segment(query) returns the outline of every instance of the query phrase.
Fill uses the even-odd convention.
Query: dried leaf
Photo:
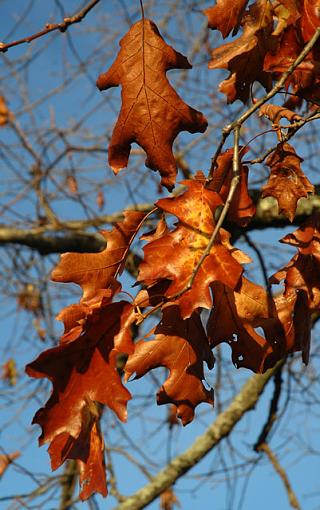
[[[4,126],[8,124],[9,120],[13,117],[13,115],[8,108],[5,98],[1,95],[0,96],[0,126]]]
[[[229,343],[232,350],[232,360],[236,367],[245,367],[260,373],[272,366],[283,356],[286,346],[283,328],[279,320],[275,304],[264,288],[242,277],[241,283],[235,291],[216,281],[212,286],[213,292],[213,308],[210,314],[207,326],[208,337],[211,345],[215,346],[224,341]],[[264,336],[257,332],[255,328],[263,328]]]
[[[172,488],[170,487],[160,494],[160,509],[163,510],[173,510],[175,506],[180,507],[180,504]]]
[[[83,291],[83,296],[81,300],[81,304],[90,305],[97,303],[104,297],[110,297],[113,292],[112,288],[114,284],[114,277],[123,270],[127,253],[131,242],[137,231],[146,213],[135,211],[124,211],[125,220],[116,224],[112,231],[105,231],[101,232],[107,242],[107,246],[102,252],[96,253],[67,253],[62,255],[59,263],[53,271],[52,276],[53,281],[60,282],[74,282],[81,286]]]
[[[17,381],[17,368],[15,359],[11,358],[9,358],[2,366],[2,370],[1,379],[7,381],[10,386],[15,386]]]
[[[271,3],[266,0],[259,0],[251,5],[243,18],[243,33],[239,38],[232,42],[227,43],[213,50],[209,64],[209,69],[228,69],[231,73],[228,79],[220,83],[219,90],[227,95],[228,103],[233,103],[237,98],[245,103],[249,99],[251,86],[255,81],[259,81],[268,91],[271,87],[272,81],[270,75],[263,70],[263,63],[266,53],[271,50],[273,41],[269,37],[273,30],[273,16]]]
[[[282,106],[275,105],[271,104],[266,104],[259,108],[259,117],[264,116],[268,118],[272,123],[275,128],[279,127],[282,119],[285,118],[291,123],[298,120],[302,120],[302,117],[291,110]]]
[[[277,25],[272,35],[274,36],[278,36],[288,27],[292,25],[296,25],[297,20],[301,17],[300,8],[300,1],[298,4],[297,0],[282,0],[279,2],[275,2],[273,5],[273,10],[274,14],[278,21]]]
[[[171,280],[170,284],[165,292],[165,296],[171,297],[181,292],[187,286],[195,268],[207,245],[214,228],[215,222],[213,216],[216,207],[221,204],[221,199],[218,194],[205,188],[201,182],[195,181],[182,181],[188,187],[187,191],[178,197],[159,200],[156,205],[163,210],[178,217],[180,221],[174,230],[165,233],[160,237],[152,238],[144,248],[144,260],[140,266],[138,281],[149,287],[164,280]],[[179,304],[183,318],[190,317],[194,310],[200,307],[210,309],[212,302],[210,291],[210,284],[216,280],[221,281],[233,288],[236,286],[243,270],[236,258],[232,253],[233,249],[229,243],[229,236],[222,228],[219,237],[201,266],[194,280],[192,288],[179,297]]]
[[[67,186],[70,192],[70,193],[74,194],[78,193],[78,184],[76,179],[75,176],[71,175],[68,175],[67,178]]]
[[[308,43],[314,34],[316,30],[320,27],[320,6],[318,0],[303,0],[302,4],[303,4],[302,10],[301,25],[301,32],[305,43]]]
[[[33,313],[37,316],[42,315],[43,311],[43,307],[40,289],[32,283],[27,283],[19,292],[17,296],[17,300],[18,306],[22,309],[29,311]]]
[[[63,336],[59,346],[45,351],[34,361],[26,366],[26,370],[29,376],[39,378],[47,377],[53,384],[52,394],[45,406],[36,412],[33,422],[41,425],[42,433],[39,439],[40,445],[50,442],[49,450],[53,469],[59,467],[67,458],[76,458],[85,464],[82,477],[86,482],[82,492],[82,497],[86,498],[95,491],[106,494],[105,477],[99,468],[93,470],[95,462],[102,458],[102,440],[96,427],[100,416],[97,407],[97,403],[107,406],[115,412],[120,420],[125,421],[127,416],[126,405],[131,396],[127,389],[123,386],[117,370],[117,357],[120,352],[128,353],[133,351],[130,328],[135,316],[132,306],[128,302],[121,301],[90,309],[86,314],[85,323],[79,331],[71,330],[74,336],[67,341]],[[85,305],[77,305],[81,308]]]
[[[251,217],[255,215],[256,208],[248,192],[248,168],[240,163],[239,165],[240,181],[235,195],[231,203],[228,211],[227,218],[241,226],[245,226],[250,222]],[[230,189],[232,177],[233,148],[231,148],[222,153],[218,156],[215,170],[213,174],[213,179],[209,187],[211,189],[218,192],[225,203]],[[248,149],[241,151],[241,158],[248,150]]]
[[[314,214],[312,218],[306,222],[305,226],[298,229],[294,232],[285,236],[281,241],[282,242],[298,248],[298,253],[290,260],[288,264],[273,275],[270,279],[271,283],[279,283],[284,279],[286,296],[292,289],[296,291],[301,291],[305,293],[307,298],[307,305],[310,310],[320,310],[320,219],[318,214]]]
[[[272,154],[268,158],[266,162],[271,168],[270,176],[267,184],[262,187],[262,197],[272,196],[278,200],[279,214],[284,213],[292,222],[295,215],[298,200],[303,197],[307,197],[309,193],[314,193],[314,187],[310,182],[301,169],[300,164],[303,159],[298,156],[292,146],[287,143],[280,143]]]
[[[100,211],[104,208],[105,202],[104,194],[101,190],[97,193],[96,202],[97,206]]]
[[[186,57],[177,52],[163,40],[156,26],[152,21],[145,19],[134,24],[120,42],[121,49],[115,61],[109,70],[98,77],[97,86],[101,91],[122,84],[122,106],[120,114],[112,135],[109,151],[109,163],[116,174],[127,165],[132,143],[137,142],[147,153],[146,165],[151,169],[159,171],[162,178],[160,182],[170,190],[174,187],[177,170],[176,162],[172,152],[172,145],[175,138],[181,131],[198,132],[204,133],[208,123],[202,114],[184,103],[169,83],[166,77],[166,72],[170,69],[190,69],[191,67]]]
[[[177,410],[175,405],[173,404],[168,407],[167,419],[166,420],[169,426],[169,430],[170,430],[175,426],[180,424],[180,423],[177,417]]]
[[[157,405],[172,403],[177,407],[177,415],[184,425],[193,420],[195,407],[202,402],[213,404],[213,390],[207,390],[203,384],[204,377],[203,362],[205,361],[209,368],[213,368],[214,358],[208,344],[207,338],[202,325],[200,317],[196,312],[190,318],[183,320],[177,306],[168,305],[163,308],[163,319],[154,330],[155,338],[147,341],[141,340],[136,344],[134,353],[129,355],[125,370],[125,376],[126,380],[134,374],[136,378],[140,378],[152,369],[162,366],[166,367],[170,372],[168,377],[157,394]]]
[[[233,29],[233,36],[237,33],[244,11],[249,0],[217,0],[217,5],[208,8],[203,11],[208,19],[208,24],[209,28],[214,29],[218,29],[222,34],[225,39],[230,33]]]

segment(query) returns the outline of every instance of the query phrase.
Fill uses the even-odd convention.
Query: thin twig
[[[58,30],[61,32],[65,32],[68,28],[72,24],[81,22],[82,20],[88,13],[96,5],[101,1],[99,0],[93,0],[82,9],[71,17],[65,17],[63,21],[59,23],[52,24],[48,23],[44,29],[36,33],[21,39],[14,41],[10,43],[6,43],[0,42],[0,52],[6,52],[9,48],[20,45],[25,43],[29,43],[34,40],[48,34],[53,31]]]
[[[279,462],[276,456],[272,451],[266,442],[259,445],[259,450],[264,452],[268,457],[271,463],[275,470],[279,475],[282,481],[287,492],[289,502],[292,507],[297,510],[301,510],[301,507],[293,490],[290,483],[287,475],[285,471]]]

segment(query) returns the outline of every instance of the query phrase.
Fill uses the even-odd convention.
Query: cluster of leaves
[[[52,468],[56,469],[67,459],[77,459],[79,463],[82,500],[95,492],[107,493],[103,456],[104,444],[99,425],[104,406],[113,410],[121,421],[126,421],[126,405],[131,396],[122,379],[118,359],[125,354],[124,379],[141,377],[156,367],[167,367],[168,375],[157,394],[157,403],[175,405],[177,417],[186,425],[193,419],[195,408],[201,402],[213,403],[213,391],[204,385],[204,361],[210,370],[214,365],[213,348],[223,341],[230,344],[234,365],[262,373],[290,352],[301,350],[307,363],[310,339],[311,314],[320,308],[320,283],[318,279],[320,260],[320,217],[315,215],[306,226],[281,240],[297,248],[297,255],[271,278],[271,283],[284,282],[285,290],[274,298],[269,291],[244,277],[244,265],[251,261],[249,257],[231,244],[229,232],[218,224],[221,209],[225,211],[229,222],[244,228],[255,214],[255,206],[248,192],[248,167],[240,162],[248,148],[234,147],[218,154],[213,171],[207,178],[199,171],[193,179],[183,181],[184,190],[177,196],[161,199],[155,204],[158,221],[154,229],[140,237],[146,243],[137,279],[141,289],[133,299],[122,299],[119,278],[134,239],[145,227],[148,214],[126,210],[123,222],[117,223],[111,231],[101,232],[108,244],[103,252],[91,254],[66,253],[52,273],[53,281],[78,283],[84,292],[79,303],[66,307],[58,316],[66,328],[58,346],[45,351],[26,368],[31,377],[50,379],[53,388],[49,401],[35,415],[34,422],[41,426],[40,444],[49,443]],[[111,69],[99,76],[97,84],[101,90],[122,84],[122,108],[109,145],[109,163],[115,173],[127,166],[132,142],[137,142],[147,153],[146,165],[161,174],[161,183],[170,190],[174,187],[177,170],[172,148],[173,141],[181,131],[203,132],[208,124],[203,115],[184,103],[167,80],[166,71],[173,68],[187,69],[191,67],[186,58],[165,43],[153,21],[144,19],[133,25],[120,43],[121,49]],[[205,11],[211,28],[218,28],[224,37],[242,28],[243,34],[234,42],[230,42],[213,51],[210,68],[228,68],[232,75],[219,86],[230,102],[236,99],[247,101],[253,82],[259,80],[268,90],[279,73],[286,71],[319,25],[315,4],[307,0],[258,1],[246,9],[247,0],[219,0],[217,5]],[[302,160],[291,145],[280,138],[278,144],[266,161],[271,170],[269,180],[262,190],[262,196],[274,196],[278,201],[280,211],[293,220],[298,199],[313,192],[314,188],[301,169]],[[287,85],[302,98],[316,98],[319,68],[319,47],[315,47],[287,80]],[[134,343],[132,329],[152,313],[161,310],[161,321],[143,338]],[[291,122],[301,118],[288,108],[270,105],[260,110],[277,127],[282,117]],[[239,182],[235,195],[229,193],[236,167]],[[204,310],[211,311],[206,322]]]

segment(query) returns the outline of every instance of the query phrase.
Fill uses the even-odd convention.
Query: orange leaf
[[[302,0],[303,7],[302,8],[301,28],[302,36],[306,44],[311,39],[315,32],[320,26],[320,16],[319,18],[320,11],[319,0]]]
[[[233,29],[233,35],[237,32],[242,17],[247,4],[249,0],[217,0],[217,5],[208,8],[203,11],[208,19],[208,24],[209,28],[214,29],[218,29],[222,34],[225,39]]]
[[[125,421],[127,416],[126,405],[131,396],[127,389],[123,386],[117,370],[117,357],[121,352],[129,353],[133,351],[130,328],[135,316],[132,306],[128,302],[120,301],[87,310],[85,321],[80,330],[74,329],[72,338],[67,341],[62,337],[60,345],[44,352],[34,361],[26,366],[26,370],[29,376],[39,378],[47,377],[53,384],[52,394],[45,406],[36,412],[33,422],[41,425],[42,433],[39,439],[40,445],[50,442],[49,451],[52,463],[52,469],[57,469],[67,458],[76,458],[86,465],[82,467],[82,478],[87,481],[82,493],[85,498],[95,491],[106,494],[105,475],[101,476],[102,440],[96,427],[99,417],[97,403],[105,405],[114,411],[120,420]],[[95,462],[101,462],[95,468],[97,474],[92,475]]]
[[[307,178],[300,167],[300,162],[304,160],[298,156],[292,146],[287,143],[280,143],[272,154],[268,158],[266,162],[271,168],[270,176],[267,184],[262,187],[262,197],[272,196],[278,200],[279,213],[284,213],[292,222],[295,215],[298,200],[303,197],[307,197],[309,193],[314,193],[314,187]]]
[[[188,187],[187,191],[178,197],[159,200],[156,205],[165,211],[177,216],[180,221],[175,229],[151,240],[144,248],[144,260],[140,265],[138,281],[143,283],[148,287],[164,280],[170,280],[171,284],[166,288],[165,295],[169,298],[182,291],[187,285],[199,260],[207,246],[215,224],[213,214],[217,206],[222,202],[218,194],[205,188],[202,182],[195,181],[182,181]],[[221,228],[219,237],[201,266],[194,280],[193,287],[179,298],[179,304],[183,318],[190,317],[194,310],[200,307],[211,309],[212,301],[210,291],[210,284],[216,280],[222,281],[234,289],[243,270],[237,259],[242,252],[233,249],[229,242],[229,234]]]
[[[67,253],[62,255],[59,263],[53,271],[52,276],[53,281],[60,282],[74,282],[81,286],[83,291],[82,304],[88,305],[99,302],[104,297],[110,297],[112,293],[112,288],[114,285],[114,277],[123,270],[127,253],[131,242],[137,231],[146,213],[135,211],[124,211],[125,220],[116,224],[112,231],[105,231],[101,232],[107,242],[107,246],[102,252],[96,253]]]
[[[146,165],[151,169],[159,171],[162,178],[160,182],[170,190],[174,187],[177,170],[176,162],[172,152],[172,145],[175,138],[181,131],[198,132],[204,133],[208,123],[202,114],[184,103],[169,83],[166,77],[166,72],[171,69],[190,69],[191,66],[186,58],[165,43],[156,26],[151,20],[145,19],[134,24],[120,42],[121,49],[115,61],[109,70],[98,77],[97,86],[101,91],[122,84],[122,106],[120,114],[112,135],[109,151],[109,163],[116,175],[122,168],[127,166],[132,143],[137,142],[147,153]]]
[[[316,213],[305,225],[294,232],[285,236],[280,242],[294,246],[298,249],[298,253],[291,259],[287,265],[272,276],[270,280],[273,283],[278,283],[284,279],[286,290],[286,294],[292,290],[299,291],[303,291],[307,297],[307,305],[310,310],[320,310],[320,217]]]
[[[259,117],[264,116],[268,118],[272,123],[275,127],[279,126],[282,118],[286,118],[290,123],[303,118],[291,110],[281,106],[270,104],[266,104],[259,108]]]
[[[170,487],[160,494],[160,509],[163,510],[173,510],[175,506],[176,506],[180,507],[180,504],[172,488]]]
[[[227,218],[241,226],[246,226],[250,220],[255,214],[256,208],[248,192],[248,168],[240,163],[239,165],[240,177],[240,181],[235,195],[231,203],[228,211]],[[213,174],[213,179],[210,184],[209,188],[219,193],[225,203],[229,192],[232,176],[233,148],[230,148],[218,156],[215,170]],[[241,150],[241,158],[249,149],[245,150]]]
[[[209,69],[217,69],[219,68],[228,69],[231,73],[228,79],[220,83],[219,90],[227,95],[227,101],[232,104],[237,98],[245,103],[249,99],[251,86],[257,79],[267,90],[271,88],[272,81],[270,76],[263,69],[263,62],[266,52],[270,50],[272,46],[272,41],[269,37],[273,29],[273,20],[271,3],[266,0],[259,0],[250,6],[243,19],[243,33],[239,38],[232,42],[227,43],[213,50],[209,64]]]
[[[8,108],[6,101],[4,97],[0,95],[0,126],[5,126],[13,116],[13,115]]]
[[[177,417],[181,419],[184,425],[192,421],[194,414],[194,409],[200,402],[207,402],[213,405],[213,390],[207,390],[203,384],[204,377],[203,368],[204,360],[209,368],[213,368],[214,360],[199,316],[196,312],[189,319],[183,320],[177,306],[168,305],[163,308],[163,317],[160,323],[155,329],[155,339],[146,341],[141,340],[136,344],[134,353],[130,355],[125,367],[126,380],[135,372],[135,378],[140,378],[154,368],[163,366],[169,369],[170,373],[157,395],[157,401],[158,405],[170,403],[177,407]]]
[[[242,277],[241,283],[235,291],[218,282],[212,284],[214,305],[209,318],[207,328],[210,344],[215,346],[223,341],[228,342],[232,350],[232,360],[236,367],[244,367],[249,368],[255,372],[263,372],[268,368],[274,365],[276,361],[284,355],[286,347],[283,328],[278,316],[275,304],[263,287],[257,285]],[[263,328],[265,338],[258,333],[255,328]]]

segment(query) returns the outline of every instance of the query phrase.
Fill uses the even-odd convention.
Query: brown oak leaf
[[[255,214],[256,208],[248,192],[248,167],[239,163],[240,181],[236,193],[230,205],[227,216],[228,219],[242,226],[246,226],[250,220]],[[218,156],[215,170],[213,174],[213,178],[209,186],[209,188],[219,193],[225,203],[229,192],[232,175],[233,147]],[[247,149],[240,152],[241,158],[249,150]]]
[[[165,292],[165,296],[169,298],[181,292],[188,284],[194,270],[208,243],[214,228],[215,223],[213,215],[216,207],[222,203],[220,196],[215,192],[205,188],[201,181],[182,181],[188,189],[181,196],[159,200],[156,205],[167,213],[173,214],[179,218],[178,226],[172,231],[165,232],[161,237],[151,238],[148,244],[144,248],[144,261],[140,264],[138,281],[151,288],[157,283],[167,279],[171,281]],[[210,309],[212,304],[210,285],[215,280],[221,281],[233,288],[237,285],[243,269],[239,262],[244,254],[238,250],[233,249],[229,242],[229,234],[221,228],[217,241],[202,264],[195,278],[191,289],[183,293],[179,298],[179,304],[183,319],[189,317],[199,307]]]
[[[278,36],[288,27],[292,25],[296,25],[297,20],[301,17],[300,8],[300,4],[299,0],[282,0],[279,2],[274,2],[273,6],[273,11],[274,15],[277,19],[277,25],[272,35]]]
[[[121,49],[115,61],[109,70],[98,77],[97,86],[101,91],[122,84],[122,106],[119,117],[113,132],[109,149],[109,163],[116,174],[127,165],[132,143],[137,142],[147,153],[146,165],[153,170],[158,170],[162,176],[161,183],[170,190],[174,187],[177,170],[176,162],[172,150],[173,141],[181,131],[187,131],[191,133],[199,132],[203,133],[207,126],[207,121],[202,114],[184,103],[167,80],[166,72],[171,69],[190,69],[191,67],[186,57],[176,51],[163,40],[156,26],[152,21],[145,19],[134,24],[120,42]]]
[[[275,38],[275,47],[266,54],[263,65],[264,71],[270,72],[275,79],[279,78],[283,72],[286,72],[296,59],[304,47],[304,43],[301,36],[298,24],[288,26],[279,37]],[[314,83],[316,66],[311,52],[306,57],[295,69],[288,78],[285,85],[287,89],[291,86],[293,92],[297,93],[299,97],[290,100],[294,104],[298,102],[301,95],[301,89],[308,88]]]
[[[0,96],[0,127],[3,126],[7,125],[11,118],[12,119],[13,118],[13,114],[10,111],[7,105],[5,98],[1,95]]]
[[[308,43],[314,34],[316,30],[320,27],[320,9],[319,0],[303,0],[302,4],[301,31],[305,43]]]
[[[305,226],[301,227],[294,232],[285,236],[280,242],[294,246],[298,249],[298,253],[289,261],[287,265],[274,274],[270,279],[271,283],[279,283],[284,279],[285,287],[285,294],[290,293],[292,289],[296,291],[304,292],[307,298],[307,306],[312,311],[320,309],[320,219],[319,214],[314,214],[312,218],[306,222]]]
[[[170,487],[160,494],[160,509],[163,510],[173,510],[175,506],[180,507],[180,503],[171,487]]]
[[[143,220],[145,213],[134,211],[124,211],[124,221],[117,223],[111,231],[105,231],[101,232],[107,243],[106,249],[98,253],[66,253],[62,255],[59,263],[52,272],[52,280],[58,282],[71,282],[76,283],[82,287],[83,293],[81,304],[92,306],[98,303],[101,299],[112,295],[115,283],[114,278],[122,272],[129,247]]]
[[[288,288],[285,293],[280,294],[274,298],[279,319],[283,327],[286,344],[286,352],[302,351],[302,359],[305,364],[308,364],[309,356],[312,322],[312,313],[308,307],[307,298],[306,294],[303,292],[296,292],[293,288]]]
[[[208,19],[208,24],[209,28],[214,29],[218,29],[225,39],[230,33],[233,29],[233,36],[237,33],[244,11],[247,5],[249,0],[217,0],[216,5],[208,8],[203,11]]]
[[[170,403],[175,405],[177,409],[177,415],[184,425],[193,420],[195,407],[203,401],[213,405],[213,390],[207,390],[203,383],[204,378],[203,365],[204,360],[210,369],[214,364],[214,357],[209,347],[207,338],[199,316],[196,311],[190,318],[183,320],[178,307],[168,303],[163,309],[163,316],[161,321],[154,331],[155,339],[146,341],[142,340],[137,342],[134,353],[129,356],[125,368],[126,380],[135,373],[135,378],[140,378],[152,369],[162,366],[168,368],[170,374],[157,394],[157,401],[158,405]]]
[[[232,350],[232,360],[236,367],[245,367],[260,373],[274,365],[276,361],[282,357],[285,351],[285,342],[283,326],[279,320],[275,304],[264,288],[242,277],[241,283],[235,291],[217,281],[212,285],[213,293],[213,307],[207,325],[207,329],[210,345],[215,346],[222,342],[228,342]],[[263,328],[264,336],[257,332],[255,328]]]
[[[284,213],[292,222],[295,215],[298,200],[303,197],[307,197],[309,193],[314,193],[314,187],[310,182],[301,169],[300,164],[303,159],[298,156],[292,146],[287,143],[279,143],[275,151],[266,159],[266,164],[272,169],[267,184],[262,187],[262,197],[272,196],[277,199],[280,214]]]
[[[81,471],[84,483],[81,497],[86,498],[96,491],[106,494],[106,482],[101,470],[103,454],[103,442],[98,427],[99,414],[97,404],[106,405],[115,412],[120,420],[125,421],[127,416],[126,405],[131,396],[127,389],[123,386],[117,370],[117,358],[120,353],[129,353],[133,351],[130,327],[135,315],[132,305],[124,301],[108,303],[97,308],[91,308],[86,315],[85,323],[79,331],[72,329],[73,337],[66,342],[63,336],[59,345],[44,352],[34,361],[27,365],[26,370],[29,376],[37,378],[47,377],[53,384],[52,394],[44,407],[38,410],[32,422],[41,425],[42,433],[39,439],[40,445],[50,442],[49,451],[53,469],[59,467],[67,458],[76,458],[83,463]],[[93,469],[96,462],[100,463]]]
[[[226,94],[228,103],[231,103],[238,99],[245,103],[249,99],[251,87],[254,81],[258,81],[268,90],[271,88],[272,82],[271,76],[263,70],[263,63],[266,53],[271,50],[273,46],[273,42],[270,36],[273,30],[273,16],[271,3],[266,0],[257,0],[245,13],[243,20],[243,32],[241,36],[234,41],[225,44],[213,50],[209,64],[209,69],[218,69],[216,68],[228,69],[231,73],[228,79],[220,83],[219,90]]]
[[[259,117],[264,116],[270,120],[275,128],[279,127],[282,119],[285,118],[291,123],[302,119],[302,117],[295,112],[285,107],[272,104],[266,104],[261,106],[259,110]]]

